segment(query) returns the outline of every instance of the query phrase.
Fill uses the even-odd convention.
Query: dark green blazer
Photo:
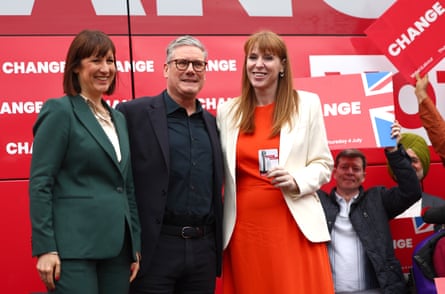
[[[37,256],[47,252],[57,251],[62,259],[103,259],[117,256],[122,248],[126,225],[129,229],[134,257],[136,251],[140,252],[140,227],[134,192],[128,135],[124,116],[119,112],[107,106],[110,112],[118,135],[122,157],[120,163],[110,141],[84,99],[80,96],[73,97],[65,96],[58,99],[50,99],[43,105],[33,129],[34,138],[29,187],[30,199],[30,210],[32,229],[32,255]]]

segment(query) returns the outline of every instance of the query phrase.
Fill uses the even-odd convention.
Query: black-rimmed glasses
[[[193,68],[196,72],[200,72],[204,71],[207,64],[207,62],[198,60],[177,59],[176,59],[166,62],[169,64],[173,62],[174,62],[177,69],[177,70],[182,71],[186,71],[189,66],[190,62],[191,63]]]

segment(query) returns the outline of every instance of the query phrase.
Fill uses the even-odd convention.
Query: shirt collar
[[[168,93],[169,92],[165,91],[163,97],[164,102],[166,107],[166,113],[169,114],[176,112],[178,110],[183,109],[185,109],[181,106],[175,101],[173,99]],[[203,110],[201,102],[197,99],[195,100],[196,106],[196,110],[194,114],[201,113]]]
[[[336,199],[337,202],[342,201],[344,201],[344,198],[342,197],[335,191],[335,195]],[[354,200],[356,200],[360,194],[360,192],[359,192],[354,196],[352,198],[351,204]]]

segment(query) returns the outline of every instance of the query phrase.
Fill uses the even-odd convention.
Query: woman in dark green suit
[[[29,188],[30,194],[30,211],[32,227],[32,254],[37,257],[37,270],[46,287],[54,293],[73,294],[126,294],[130,283],[139,269],[140,227],[135,199],[129,149],[129,143],[125,119],[121,113],[109,107],[103,99],[104,94],[109,95],[113,93],[116,83],[115,46],[109,37],[102,32],[86,30],[79,33],[71,43],[66,60],[63,85],[66,96],[56,99],[50,99],[44,104],[33,128],[34,139]]]

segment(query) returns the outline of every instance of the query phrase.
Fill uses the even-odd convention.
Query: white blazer
[[[316,192],[323,184],[329,182],[333,166],[333,159],[328,145],[319,96],[311,92],[298,91],[299,99],[298,115],[293,119],[293,127],[287,126],[283,127],[280,134],[279,159],[279,165],[284,167],[294,178],[300,190],[300,194],[287,193],[283,195],[289,209],[299,227],[308,240],[315,242],[322,242],[329,241],[330,237],[323,209]],[[225,176],[223,222],[223,249],[228,246],[236,221],[236,148],[239,131],[232,112],[234,101],[239,98],[234,98],[220,105],[217,111],[217,124],[220,131],[222,149],[224,157]]]

